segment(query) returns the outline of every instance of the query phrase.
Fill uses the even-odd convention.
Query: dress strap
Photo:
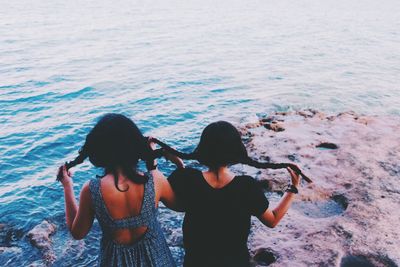
[[[154,178],[151,172],[146,173],[146,174],[149,178],[145,186],[145,195],[143,201],[145,201],[143,208],[144,209],[148,210],[148,212],[154,213],[155,211],[155,189]]]
[[[89,190],[90,190],[96,216],[101,225],[110,225],[113,223],[111,218],[108,213],[107,209],[106,209],[104,201],[101,194],[100,188],[100,184],[101,180],[98,178],[94,179],[91,179],[89,183]]]

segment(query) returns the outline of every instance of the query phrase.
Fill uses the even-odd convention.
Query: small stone
[[[281,132],[285,130],[285,129],[282,124],[276,121],[272,121],[271,123],[267,123],[263,126],[267,129],[277,132]]]

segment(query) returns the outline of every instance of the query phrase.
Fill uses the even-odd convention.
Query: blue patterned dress
[[[155,206],[155,194],[153,177],[148,173],[149,178],[148,182],[144,186],[144,196],[141,211],[139,215],[123,219],[113,219],[106,208],[100,188],[100,179],[91,179],[89,186],[90,190],[97,220],[98,220],[102,230],[102,236],[98,261],[98,266],[130,266],[145,267],[149,266],[160,267],[176,266],[161,228],[157,220],[157,209]],[[120,229],[138,228],[136,227],[147,227],[146,233],[137,241],[130,245],[119,244],[113,238],[113,231]]]

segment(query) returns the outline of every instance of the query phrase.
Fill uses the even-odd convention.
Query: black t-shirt
[[[215,266],[222,267],[226,266],[233,267],[241,267],[249,265],[249,254],[247,246],[247,241],[250,230],[250,221],[251,215],[258,216],[264,213],[268,207],[269,203],[255,179],[249,176],[237,176],[228,184],[222,188],[216,189],[207,183],[201,171],[190,168],[178,169],[172,173],[168,179],[175,193],[182,204],[186,212],[183,225],[183,233],[185,252],[184,266],[190,267],[194,266],[205,267],[210,267]]]

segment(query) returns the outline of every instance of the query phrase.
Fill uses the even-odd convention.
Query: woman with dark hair
[[[252,215],[257,217],[262,223],[271,228],[276,226],[289,208],[300,184],[300,175],[310,182],[309,178],[304,175],[296,165],[289,163],[261,163],[254,160],[249,157],[240,135],[236,128],[228,122],[218,121],[207,126],[202,133],[200,141],[193,153],[187,154],[176,151],[164,143],[156,139],[151,140],[158,144],[169,154],[173,154],[185,159],[194,159],[209,168],[205,172],[192,168],[180,168],[173,172],[168,179],[178,199],[186,213],[184,218],[183,229],[183,234],[185,251],[184,266],[189,267],[195,266],[204,267],[238,267],[249,266],[249,254],[247,246],[247,242],[250,229],[250,219]],[[269,209],[269,202],[254,178],[245,175],[237,176],[232,173],[228,167],[239,163],[245,164],[259,168],[270,168],[275,169],[286,168],[290,174],[292,183],[287,189],[280,202],[274,209]]]
[[[157,219],[157,207],[160,200],[167,206],[173,208],[175,201],[174,194],[167,180],[157,169],[153,159],[157,156],[148,143],[148,139],[144,137],[134,122],[122,115],[116,114],[107,114],[101,118],[87,136],[85,143],[78,156],[75,160],[60,167],[58,177],[64,187],[66,218],[67,227],[75,239],[82,239],[87,235],[93,223],[94,217],[99,221],[102,231],[98,266],[176,266]],[[87,157],[93,165],[104,169],[104,175],[99,179],[93,179],[83,185],[80,195],[79,207],[76,202],[73,190],[73,182],[68,169],[83,162]],[[139,160],[146,161],[149,172],[145,174],[140,172],[136,168]],[[183,164],[178,159],[172,157],[176,164]]]

